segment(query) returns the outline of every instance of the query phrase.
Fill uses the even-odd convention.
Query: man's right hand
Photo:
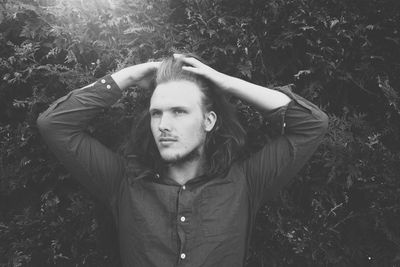
[[[131,86],[138,86],[145,89],[148,89],[155,78],[156,72],[161,62],[149,62],[143,63],[125,68],[111,75],[114,80],[121,90],[123,90]]]

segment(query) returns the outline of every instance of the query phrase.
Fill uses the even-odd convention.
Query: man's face
[[[193,82],[184,80],[172,81],[160,84],[156,88],[151,98],[149,111],[151,119],[151,128],[154,139],[163,160],[169,163],[174,163],[183,162],[200,158],[203,154],[205,140],[207,132],[211,130],[215,123],[216,117],[214,112],[204,112],[202,106],[202,98],[203,94],[198,85]]]

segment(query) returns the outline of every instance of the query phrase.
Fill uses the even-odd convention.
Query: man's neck
[[[204,173],[204,160],[199,158],[199,159],[188,161],[182,163],[176,164],[170,164],[167,166],[166,173],[167,176],[178,183],[178,184],[183,185],[187,183],[190,180]]]

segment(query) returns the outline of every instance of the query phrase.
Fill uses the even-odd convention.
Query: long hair
[[[203,94],[202,101],[203,111],[214,111],[217,115],[217,119],[216,123],[211,131],[207,133],[204,148],[206,163],[205,173],[208,177],[212,177],[225,174],[231,165],[238,157],[239,152],[243,146],[245,141],[245,132],[236,116],[236,110],[232,104],[228,102],[225,96],[220,93],[213,83],[202,77],[182,70],[183,62],[170,57],[163,60],[156,74],[155,81],[155,87],[160,84],[171,81],[184,80],[194,82],[199,86]],[[134,180],[145,177],[154,176],[162,171],[164,165],[153,137],[150,125],[150,116],[147,108],[137,123],[132,129],[131,135],[124,147],[123,151],[127,161],[127,169],[126,173],[129,179]],[[191,55],[186,55],[193,57],[198,57]]]

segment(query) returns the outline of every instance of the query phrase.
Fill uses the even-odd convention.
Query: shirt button
[[[186,258],[186,254],[185,253],[181,253],[180,257],[181,259],[185,259]]]
[[[105,84],[103,83],[106,83],[106,81],[107,80],[103,79],[102,78],[101,83]]]
[[[180,218],[181,222],[185,222],[186,220],[187,219],[183,216]]]
[[[107,89],[111,89],[111,85],[107,85],[106,87]]]

